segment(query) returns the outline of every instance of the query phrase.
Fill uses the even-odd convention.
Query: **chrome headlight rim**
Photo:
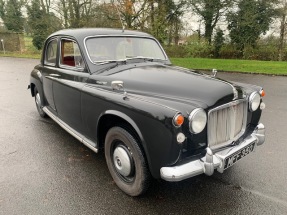
[[[207,122],[207,115],[204,109],[200,108],[197,108],[195,109],[190,113],[188,118],[189,120],[189,131],[194,134],[196,134],[200,133],[205,129]],[[202,126],[202,128],[196,131],[195,130],[192,123],[196,122],[194,120],[197,115],[198,117],[198,114],[200,114],[203,113],[204,115],[204,126]]]
[[[252,112],[256,111],[259,107],[261,102],[261,98],[260,94],[256,91],[252,93],[251,93],[249,97],[249,111]],[[258,100],[258,104],[256,108],[252,108],[253,105],[256,100],[255,99],[256,99]]]

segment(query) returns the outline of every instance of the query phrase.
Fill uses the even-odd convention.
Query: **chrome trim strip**
[[[62,75],[56,74],[50,74],[50,76],[55,77],[60,77]]]
[[[88,139],[78,132],[72,128],[52,113],[47,107],[43,107],[43,111],[58,124],[65,130],[70,134],[73,136],[82,143],[93,151],[97,153],[98,151],[97,144],[94,142]]]
[[[87,49],[86,42],[87,39],[101,37],[129,37],[142,38],[151,39],[155,41],[159,46],[161,50],[165,57],[165,60],[169,60],[167,55],[166,54],[164,50],[160,44],[159,41],[152,37],[146,36],[142,36],[129,34],[125,35],[120,35],[114,34],[116,35],[100,35],[88,36],[84,38],[84,45],[86,53],[88,57],[88,58],[92,64],[96,65],[100,65],[100,64],[93,62],[90,57],[89,53]]]
[[[214,150],[215,150],[228,145],[235,141],[241,136],[245,133],[247,122],[248,105],[246,99],[239,99],[223,105],[217,107],[213,109],[209,110],[208,115],[208,119],[207,124],[208,122],[207,129],[207,139],[208,147],[209,147]],[[244,110],[244,116],[242,130],[233,138],[223,143],[219,144],[215,146],[210,146],[209,143],[208,136],[209,130],[213,129],[211,127],[210,118],[210,114],[215,111],[216,111],[232,106],[237,105],[242,102],[245,103]]]
[[[238,145],[232,147],[226,148],[218,152],[214,153],[212,151],[209,147],[208,149],[207,147],[206,154],[203,158],[186,163],[181,165],[168,167],[161,167],[160,172],[161,178],[165,180],[174,182],[183,180],[204,173],[209,176],[213,174],[215,169],[222,174],[224,171],[224,160],[228,157],[234,154],[250,144],[255,143],[255,149],[252,151],[255,152],[257,146],[262,145],[265,139],[265,129],[264,125],[260,123],[255,129],[253,133],[244,140]]]

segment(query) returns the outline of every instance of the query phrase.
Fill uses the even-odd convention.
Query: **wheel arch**
[[[31,96],[34,97],[35,97],[35,91],[34,93],[35,88],[35,84],[33,83],[31,83],[30,86]]]
[[[130,132],[136,139],[139,143],[139,145],[142,151],[144,156],[148,163],[150,168],[150,160],[147,148],[146,149],[146,144],[144,139],[142,133],[136,123],[127,115],[126,114],[116,110],[107,110],[100,116],[97,125],[97,136],[98,148],[103,148],[104,146],[105,138],[109,129],[115,126],[117,126],[122,127]]]
[[[140,142],[142,144],[144,143],[144,139],[142,134],[139,128],[135,122],[127,115],[126,114],[119,111],[113,110],[107,110],[100,116],[97,125],[97,139],[100,147],[103,146],[106,134],[111,127],[118,126],[128,126],[128,129],[132,129],[134,133],[133,133]],[[106,123],[107,121],[108,119],[108,123]]]

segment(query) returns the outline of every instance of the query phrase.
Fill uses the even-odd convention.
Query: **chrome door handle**
[[[58,74],[50,74],[50,76],[55,77],[60,77],[60,75]]]

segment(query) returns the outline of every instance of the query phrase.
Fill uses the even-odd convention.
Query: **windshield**
[[[117,36],[112,37],[98,37],[88,38],[86,41],[86,45],[87,51],[91,61],[94,63],[99,63],[114,61],[119,61],[128,59],[133,58],[147,58],[161,60],[166,60],[165,54],[159,45],[155,40],[149,38],[133,37],[115,37]]]

